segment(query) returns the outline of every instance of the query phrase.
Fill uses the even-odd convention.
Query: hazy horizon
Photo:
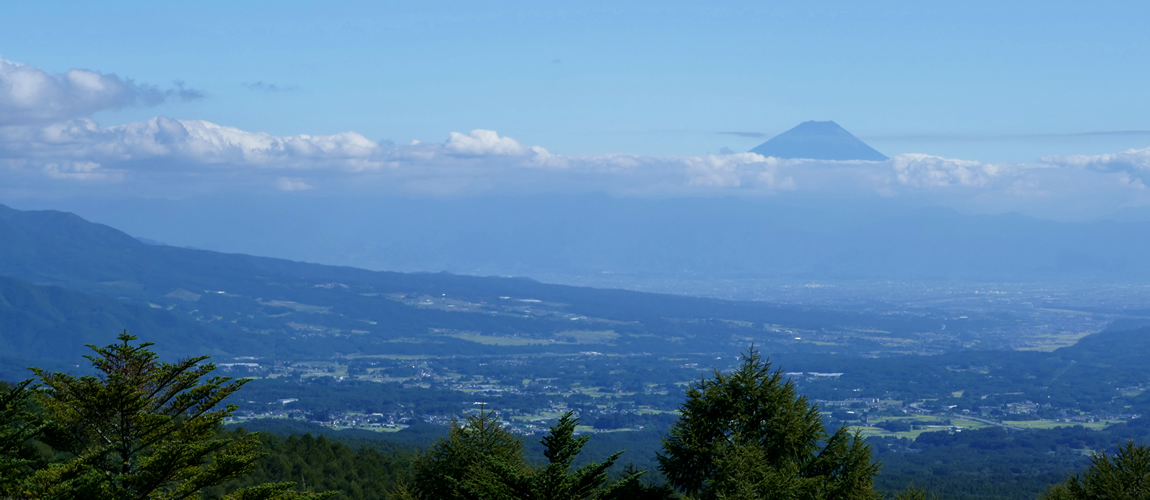
[[[1149,69],[1120,62],[1150,41],[1136,23],[1148,7],[1135,3],[1029,9],[979,2],[958,8],[899,3],[873,9],[844,2],[816,6],[587,4],[576,10],[510,2],[483,6],[334,3],[156,5],[118,2],[96,6],[19,5],[6,11],[10,27],[0,34],[0,203],[20,209],[63,209],[161,243],[377,269],[578,277],[603,273],[714,278],[1004,279],[1142,279],[1141,231],[1150,219],[1150,114],[1139,84]],[[810,121],[833,121],[843,128],[791,128]],[[1038,70],[1074,67],[1053,78]]]

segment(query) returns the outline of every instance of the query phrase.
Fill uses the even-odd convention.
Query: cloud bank
[[[59,75],[50,74],[38,68],[6,60],[0,58],[0,125],[12,125],[42,123],[88,116],[99,111],[137,105],[152,106],[171,100],[190,101],[203,98],[203,92],[188,87],[181,81],[174,82],[174,88],[162,89],[154,85],[138,84],[129,79],[124,79],[115,75],[80,69],[73,69]]]
[[[102,127],[90,116],[102,110],[200,98],[203,94],[180,84],[165,90],[109,74],[77,69],[56,76],[27,65],[0,60],[0,186],[0,194],[29,196],[70,191],[146,192],[157,197],[226,190],[462,196],[492,194],[603,193],[621,196],[861,196],[918,198],[927,202],[1005,210],[1031,206],[1066,207],[1065,200],[1117,207],[1150,204],[1144,183],[1150,174],[1150,149],[1091,156],[1052,156],[1032,165],[992,164],[920,154],[902,154],[885,161],[830,161],[781,159],[746,153],[692,156],[656,156],[619,153],[580,155],[560,154],[487,129],[448,133],[444,142],[418,142],[403,145],[374,141],[352,131],[335,134],[280,136],[198,120],[183,120],[160,116],[138,122]],[[272,84],[258,84],[256,90],[268,90]]]
[[[444,142],[397,145],[373,141],[353,131],[328,135],[277,136],[262,132],[252,132],[200,120],[179,120],[161,116],[144,121],[102,128],[88,117],[41,125],[0,127],[0,155],[9,172],[42,173],[46,179],[126,183],[147,181],[159,189],[168,178],[173,188],[186,187],[190,177],[209,184],[225,177],[231,185],[271,186],[284,191],[321,190],[325,185],[377,190],[384,194],[464,195],[493,193],[600,192],[622,195],[657,196],[710,195],[728,193],[767,195],[783,191],[871,191],[888,195],[902,191],[944,190],[950,188],[987,188],[1009,176],[1009,167],[923,155],[901,155],[884,162],[850,161],[786,160],[749,153],[691,156],[655,156],[622,154],[561,155],[485,129],[450,133]]]
[[[1049,164],[1073,168],[1087,169],[1104,173],[1116,173],[1131,181],[1144,185],[1150,178],[1150,148],[1143,149],[1133,149],[1117,153],[1094,155],[1075,155],[1053,156],[1044,157],[1042,161]]]
[[[903,154],[890,159],[895,179],[900,185],[924,188],[969,187],[986,187],[1004,174],[1003,168],[993,164],[984,164],[979,162],[944,158],[922,154]]]

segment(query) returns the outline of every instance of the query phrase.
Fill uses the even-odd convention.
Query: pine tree
[[[33,380],[26,380],[13,386],[0,381],[0,497],[7,497],[18,492],[23,481],[31,475],[37,459],[25,444],[38,435],[45,425],[40,416],[30,409],[32,394],[31,385]]]
[[[562,416],[556,425],[552,426],[549,434],[540,441],[546,448],[543,455],[548,459],[548,464],[533,474],[532,482],[533,499],[546,500],[573,500],[623,498],[617,495],[637,480],[644,472],[632,472],[610,486],[603,486],[607,479],[607,472],[624,452],[616,452],[601,463],[590,463],[572,472],[571,468],[574,461],[590,437],[586,436],[575,437],[574,432],[579,420],[569,411]]]
[[[238,439],[217,433],[223,421],[237,408],[233,404],[218,408],[223,400],[240,389],[247,380],[233,380],[227,377],[208,377],[215,368],[204,356],[185,359],[172,364],[160,361],[148,342],[132,345],[136,338],[124,332],[115,344],[104,347],[89,346],[95,354],[86,356],[99,375],[79,377],[32,368],[45,387],[36,396],[50,425],[44,440],[71,458],[36,471],[25,486],[25,495],[38,498],[163,499],[197,498],[202,489],[249,473],[260,455],[255,449],[260,445],[254,433]],[[306,495],[291,491],[291,483],[260,485],[233,493],[233,498],[245,500],[283,500],[301,498],[323,498],[329,495]]]
[[[541,467],[528,466],[523,457],[522,441],[498,424],[493,412],[482,411],[468,418],[466,425],[454,425],[450,435],[436,444],[429,453],[414,460],[415,480],[413,486],[400,488],[398,496],[403,499],[548,500],[617,500],[630,499],[625,492],[635,490],[638,479],[643,473],[631,470],[615,483],[607,485],[607,473],[623,452],[615,453],[602,463],[591,463],[572,471],[573,463],[590,437],[573,435],[579,421],[568,411],[541,441],[546,447],[544,454],[549,463]]]
[[[1150,447],[1129,441],[1124,446],[1120,444],[1118,453],[1111,457],[1104,452],[1093,455],[1091,465],[1081,476],[1076,475],[1069,478],[1064,482],[1053,486],[1043,495],[1042,500],[1143,500],[1150,497]]]
[[[428,450],[412,461],[413,475],[411,484],[401,484],[396,491],[398,498],[413,500],[476,498],[476,484],[494,483],[496,477],[516,477],[528,468],[523,456],[523,441],[503,427],[497,419],[495,413],[481,407],[477,414],[469,416],[464,423],[454,422],[447,436],[439,440]],[[496,485],[489,484],[489,490]]]
[[[870,448],[861,438],[844,427],[829,436],[823,426],[818,407],[797,394],[793,383],[779,370],[772,371],[771,366],[753,347],[744,353],[741,367],[729,375],[715,370],[709,378],[705,377],[690,385],[679,418],[663,441],[663,450],[658,457],[660,467],[672,485],[690,495],[705,499],[786,499],[869,500],[883,497],[873,490],[873,479],[880,467],[871,460]]]
[[[646,484],[638,479],[647,472],[639,469],[632,464],[627,464],[622,471],[620,484],[613,489],[612,494],[607,497],[613,500],[668,500],[676,498],[674,489],[665,483],[656,485]],[[624,482],[629,476],[634,476],[637,480]]]
[[[904,490],[894,495],[893,500],[938,500],[938,496],[935,494],[923,488],[911,484]]]

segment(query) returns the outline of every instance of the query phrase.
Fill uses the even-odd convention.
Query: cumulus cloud
[[[902,154],[889,160],[893,171],[895,181],[900,185],[924,188],[966,187],[985,187],[1005,173],[1003,167],[993,164],[986,164],[975,161],[952,159],[922,154]]]
[[[122,174],[118,172],[109,172],[100,169],[101,165],[95,162],[77,161],[62,161],[46,163],[43,167],[43,170],[46,176],[53,179],[64,179],[94,181],[118,181],[122,179]]]
[[[527,147],[510,137],[500,137],[495,130],[474,129],[467,135],[457,132],[451,132],[445,146],[446,151],[454,154],[479,156],[486,155],[513,156],[523,156],[531,153],[532,149]]]
[[[187,101],[203,98],[201,91],[187,87],[182,81],[175,82],[175,88],[165,90],[155,86],[136,83],[129,79],[124,79],[115,75],[80,69],[73,69],[59,75],[51,74],[35,67],[11,61],[0,59],[0,125],[42,123],[88,116],[98,111],[136,105],[155,105],[171,99]]]
[[[0,158],[9,158],[8,170],[39,171],[48,179],[79,181],[167,182],[179,188],[193,182],[273,186],[281,191],[302,191],[340,183],[358,190],[371,186],[381,191],[444,194],[558,191],[609,192],[624,194],[666,194],[722,191],[765,191],[796,188],[794,177],[779,173],[789,163],[751,153],[702,156],[651,156],[624,154],[570,155],[555,154],[540,146],[530,146],[491,130],[474,130],[468,133],[451,132],[444,143],[417,142],[404,145],[376,142],[354,132],[326,135],[277,136],[263,132],[253,132],[201,120],[179,120],[161,116],[147,120],[103,128],[89,118],[78,118],[41,125],[0,126]]]
[[[1096,206],[1119,207],[1150,204],[1150,193],[1144,182],[1150,175],[1150,148],[1110,154],[1045,157],[1042,165],[1003,165],[909,153],[883,161],[834,161],[781,159],[723,149],[722,154],[699,156],[659,156],[618,153],[570,155],[553,152],[486,129],[450,133],[444,142],[379,143],[353,131],[327,135],[277,135],[198,120],[183,120],[160,116],[148,120],[104,127],[90,117],[99,110],[201,98],[202,93],[179,82],[167,91],[108,74],[79,69],[56,76],[30,66],[0,60],[0,193],[58,193],[65,189],[180,196],[187,191],[256,190],[452,195],[489,194],[603,193],[625,196],[768,196],[792,193],[815,196],[902,196],[934,203],[1015,209],[1027,204],[1077,212],[1091,199]],[[259,81],[248,88],[271,92],[283,88]],[[754,136],[749,132],[730,132],[735,135]]]
[[[1141,182],[1150,181],[1150,148],[1134,149],[1116,153],[1096,155],[1071,155],[1042,157],[1042,161],[1047,164],[1066,167],[1080,168],[1109,173],[1119,173]]]
[[[379,148],[377,144],[354,132],[326,135],[275,136],[264,132],[250,132],[201,120],[177,120],[161,116],[145,121],[104,128],[89,119],[78,119],[37,127],[7,127],[0,130],[0,151],[29,158],[50,160],[58,158],[95,160],[105,163],[160,159],[183,164],[249,166],[273,166],[277,168],[302,168],[318,166],[339,166],[356,170],[377,166],[371,160]]]
[[[780,161],[776,158],[767,157],[754,153],[739,153],[723,155],[711,155],[700,157],[686,157],[682,160],[687,167],[690,177],[687,184],[694,186],[725,188],[760,187],[770,189],[779,188],[792,190],[795,186],[794,179],[788,177],[777,183],[776,177]]]
[[[1150,193],[1141,182],[1108,173],[1144,168],[1143,156],[1131,152],[1093,157],[1048,158],[1048,165],[1001,165],[918,154],[900,155],[885,161],[834,161],[782,159],[747,153],[694,156],[657,156],[620,153],[571,155],[556,153],[486,130],[450,134],[445,141],[398,144],[373,141],[357,133],[282,136],[240,129],[205,121],[159,118],[103,128],[87,117],[41,125],[0,126],[0,193],[59,193],[66,189],[84,193],[148,193],[153,196],[181,196],[199,193],[270,191],[292,193],[459,196],[463,195],[603,193],[620,196],[722,196],[901,197],[909,202],[978,210],[1063,212],[1069,218],[1150,203]]]
[[[626,195],[687,195],[725,192],[749,194],[799,190],[855,190],[890,191],[892,185],[910,189],[987,186],[1002,173],[998,166],[922,155],[903,155],[886,162],[786,160],[749,153],[696,156],[655,156],[624,154],[562,155],[489,130],[477,129],[466,134],[453,131],[443,143],[380,144],[354,132],[326,135],[277,136],[263,132],[253,132],[200,120],[179,120],[161,116],[148,120],[103,128],[87,117],[46,124],[0,127],[0,157],[11,159],[8,170],[41,171],[45,177],[57,180],[130,182],[136,178],[161,183],[166,177],[173,185],[226,179],[226,184],[271,185],[282,191],[300,191],[339,184],[339,179],[352,189],[376,189],[386,193],[464,194],[486,192],[605,192]]]

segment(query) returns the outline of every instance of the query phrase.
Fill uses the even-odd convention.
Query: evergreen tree
[[[203,490],[203,499],[217,499],[242,488],[279,481],[295,481],[301,491],[339,491],[339,500],[386,500],[399,480],[407,476],[410,468],[410,458],[406,450],[381,441],[353,441],[351,446],[341,440],[331,440],[324,436],[296,435],[284,438],[274,435],[262,434],[259,452],[267,454],[257,461],[254,471],[236,480]],[[247,432],[241,428],[231,432],[241,436]]]
[[[490,482],[496,476],[515,477],[528,467],[523,457],[523,441],[503,427],[498,421],[494,413],[481,408],[478,414],[469,416],[464,423],[454,422],[447,436],[435,443],[430,449],[412,460],[413,476],[410,484],[401,484],[396,492],[400,499],[441,500],[475,497],[471,491],[476,483]]]
[[[1129,441],[1123,446],[1119,446],[1118,453],[1111,457],[1104,452],[1095,454],[1089,467],[1081,476],[1076,475],[1069,478],[1063,483],[1052,486],[1041,499],[1046,500],[1140,500],[1150,498],[1150,447]]]
[[[482,411],[468,418],[467,425],[455,425],[448,437],[437,443],[427,455],[417,458],[414,463],[415,484],[410,488],[401,488],[398,493],[401,499],[550,500],[620,500],[634,498],[626,495],[628,491],[647,491],[637,487],[638,478],[644,473],[630,470],[617,482],[606,486],[607,472],[623,452],[615,453],[602,463],[592,463],[571,471],[574,461],[588,440],[588,436],[575,437],[574,432],[579,420],[568,411],[541,441],[546,447],[544,454],[549,463],[541,467],[529,467],[523,458],[522,442],[500,425],[492,412]]]
[[[614,488],[613,492],[610,498],[621,500],[669,500],[675,498],[675,493],[673,488],[665,483],[656,485],[646,484],[638,478],[647,472],[639,469],[632,464],[628,464],[623,468],[622,475],[622,480],[634,475],[637,479],[634,481],[628,481]]]
[[[893,500],[938,500],[938,496],[927,490],[916,486],[912,484],[902,491],[894,495]]]
[[[260,454],[255,451],[259,444],[254,434],[239,439],[217,433],[223,420],[235,410],[234,404],[218,408],[223,400],[240,389],[247,380],[234,381],[224,376],[205,379],[216,367],[203,356],[181,360],[173,364],[159,361],[150,343],[132,344],[136,338],[124,332],[117,339],[121,342],[104,347],[89,346],[96,354],[87,356],[99,375],[79,377],[32,368],[45,387],[36,396],[50,425],[44,439],[68,459],[37,470],[24,486],[24,495],[37,498],[178,499],[198,497],[202,489],[250,473]],[[231,498],[246,500],[284,500],[300,498],[322,498],[327,495],[306,495],[291,491],[291,483],[264,484],[235,492]]]
[[[626,498],[618,495],[627,487],[636,482],[644,472],[632,472],[610,486],[603,487],[607,477],[607,472],[624,452],[616,452],[601,463],[588,464],[572,472],[571,468],[574,461],[590,437],[586,436],[575,437],[574,432],[579,420],[569,411],[562,416],[558,423],[550,428],[550,433],[540,441],[546,448],[543,455],[548,459],[548,464],[534,473],[530,479],[532,494],[530,498],[542,500],[572,500]]]
[[[729,375],[716,371],[689,386],[679,418],[663,441],[663,450],[658,457],[660,467],[672,485],[690,495],[705,499],[800,499],[857,500],[882,498],[873,488],[873,479],[880,467],[872,462],[870,448],[857,433],[851,433],[844,426],[829,436],[824,428],[818,408],[796,393],[794,385],[778,370],[772,371],[771,366],[753,347],[744,354],[741,367]]]
[[[18,492],[22,483],[32,472],[37,461],[34,453],[25,445],[40,433],[44,425],[40,416],[31,410],[32,380],[27,380],[12,386],[0,381],[0,497],[10,496]]]

